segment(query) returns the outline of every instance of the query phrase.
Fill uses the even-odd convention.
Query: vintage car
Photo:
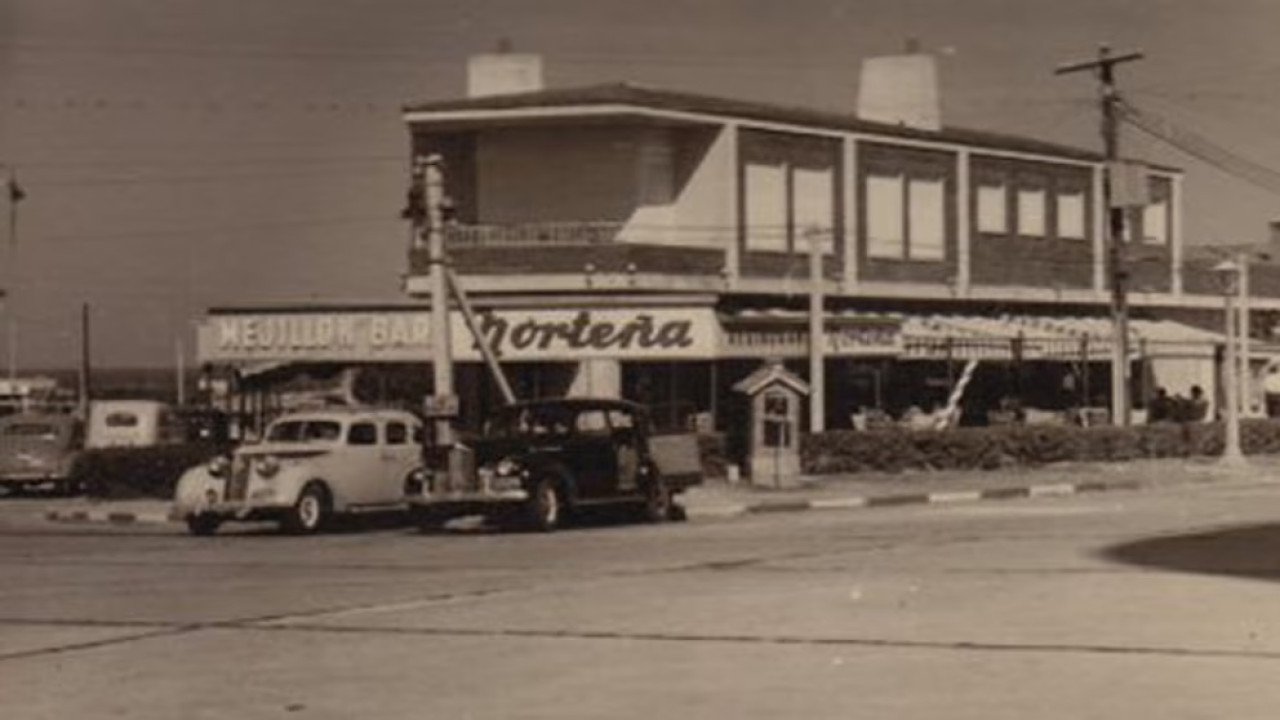
[[[457,516],[484,515],[501,523],[547,532],[563,524],[575,511],[598,506],[629,506],[651,521],[681,518],[681,509],[673,503],[673,496],[703,480],[695,434],[654,435],[645,407],[625,400],[577,398],[521,402],[502,408],[490,420],[482,437],[473,442],[468,460],[452,462],[455,472],[426,469],[446,467],[451,463],[429,459],[425,468],[411,477],[404,490],[412,519],[422,530],[430,530]]]
[[[403,486],[421,462],[421,420],[405,411],[362,408],[331,408],[286,414],[268,425],[262,442],[242,445],[229,456],[223,455],[185,472],[177,484],[171,516],[184,521],[193,535],[211,535],[226,520],[276,520],[286,530],[298,533],[313,533],[323,528],[334,513],[403,508]]]
[[[14,489],[21,489],[51,484],[58,494],[70,494],[77,490],[75,467],[83,448],[83,428],[78,419],[71,415],[58,414],[21,413],[0,418],[0,485]]]

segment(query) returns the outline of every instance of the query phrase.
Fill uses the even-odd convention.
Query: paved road
[[[604,526],[544,536],[462,533],[426,537],[392,526],[313,538],[282,537],[256,527],[199,540],[166,528],[75,527],[32,523],[28,514],[0,509],[0,717],[6,718],[684,718],[1273,718],[1280,694],[1280,487],[1233,484],[982,504],[752,516],[665,526]]]

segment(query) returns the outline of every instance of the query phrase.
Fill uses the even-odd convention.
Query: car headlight
[[[280,463],[278,459],[273,456],[265,456],[255,460],[255,469],[258,476],[264,478],[271,478],[280,471]]]
[[[210,460],[207,467],[208,472],[211,476],[219,478],[228,474],[231,464],[230,460],[225,456],[220,455]]]
[[[494,475],[501,477],[507,477],[519,475],[522,469],[519,463],[510,458],[502,458],[494,467]]]

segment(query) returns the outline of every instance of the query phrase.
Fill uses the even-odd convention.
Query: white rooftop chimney
[[[475,55],[469,58],[467,97],[479,97],[537,91],[544,89],[542,56],[535,54],[519,54],[509,52],[509,42],[503,39],[496,53]]]
[[[909,42],[907,54],[867,58],[862,65],[858,96],[857,114],[860,119],[935,131],[941,129],[941,120],[936,61],[932,55],[917,52],[915,42]]]

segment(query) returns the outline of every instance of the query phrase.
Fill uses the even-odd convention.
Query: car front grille
[[[244,458],[235,458],[228,477],[226,486],[225,499],[231,501],[245,500],[247,493],[250,471],[250,462]]]

